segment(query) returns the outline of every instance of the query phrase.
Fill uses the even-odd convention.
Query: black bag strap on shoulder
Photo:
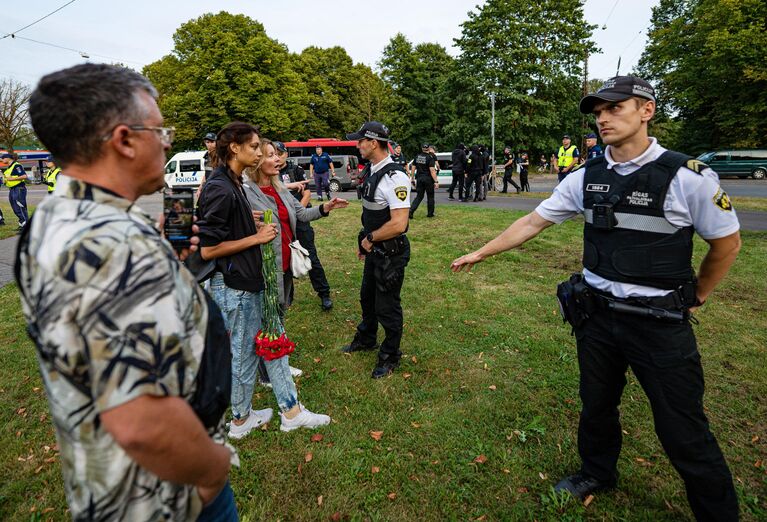
[[[231,383],[231,357],[229,337],[221,310],[208,293],[203,290],[208,308],[208,320],[205,344],[196,379],[197,387],[190,401],[190,405],[206,428],[212,428],[216,427],[230,405]]]

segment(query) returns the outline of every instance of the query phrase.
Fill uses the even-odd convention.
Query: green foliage
[[[767,16],[767,4],[762,0],[663,0],[653,10],[652,28],[649,32],[649,42],[638,67],[640,74],[655,82],[659,95],[659,110],[664,116],[677,120],[678,132],[676,140],[664,145],[694,154],[707,150],[730,147],[742,148],[767,146],[767,34],[765,23]]]
[[[157,87],[160,93],[160,107],[168,123],[177,127],[177,148],[200,148],[200,138],[205,132],[218,129],[229,121],[242,120],[258,124],[270,137],[283,138],[298,133],[308,114],[308,93],[304,83],[289,63],[290,55],[286,47],[266,35],[263,25],[245,16],[221,12],[217,14],[206,14],[181,26],[174,35],[174,52],[145,67],[143,72]]]
[[[451,80],[454,75],[456,62],[440,44],[426,43],[413,46],[403,34],[397,34],[384,49],[380,65],[382,78],[392,89],[389,124],[394,137],[408,155],[413,155],[420,150],[420,144],[424,142],[432,143],[440,150],[451,150],[456,143],[447,139],[444,130],[455,118],[455,105],[451,95]]]
[[[524,145],[533,151],[551,151],[558,146],[563,132],[575,133],[582,120],[577,108],[581,93],[582,65],[587,53],[596,50],[589,38],[594,27],[585,22],[582,3],[577,0],[543,0],[536,2],[521,0],[489,0],[463,23],[463,34],[455,41],[462,51],[457,80],[454,84],[459,115],[456,124],[447,129],[449,133],[467,140],[489,142],[490,103],[487,97],[492,93],[496,93],[496,138],[502,143]]]

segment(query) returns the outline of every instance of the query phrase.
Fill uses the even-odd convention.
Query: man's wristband
[[[700,300],[696,295],[693,305],[693,307],[698,307],[703,306],[706,302],[706,300],[700,301]]]
[[[365,236],[368,241],[372,244],[374,241],[373,242],[373,237],[372,233],[373,232],[369,233]]]
[[[321,216],[326,217],[329,215],[329,212],[325,210],[324,206],[324,202],[323,204],[320,204],[319,209]]]

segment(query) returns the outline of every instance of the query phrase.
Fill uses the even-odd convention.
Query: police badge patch
[[[407,196],[407,187],[403,186],[399,186],[394,189],[395,194],[399,200],[404,202],[406,200]]]
[[[714,195],[713,200],[714,204],[720,208],[725,211],[732,211],[732,205],[730,200],[727,194],[720,187],[716,194]]]

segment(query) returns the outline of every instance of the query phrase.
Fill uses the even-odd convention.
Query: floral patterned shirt
[[[37,354],[61,453],[61,462],[68,503],[74,520],[194,520],[202,507],[195,487],[165,482],[135,463],[100,424],[100,413],[144,395],[191,397],[204,344],[208,313],[204,295],[192,275],[177,260],[171,247],[160,235],[147,215],[129,201],[107,190],[61,175],[55,192],[37,207],[28,235],[19,245],[19,283],[29,332],[36,344]],[[223,443],[223,422],[212,436]]]

